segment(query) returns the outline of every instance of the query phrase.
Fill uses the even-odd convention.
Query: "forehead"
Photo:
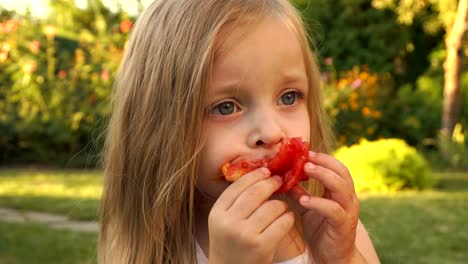
[[[307,78],[305,67],[303,48],[296,33],[281,19],[274,17],[269,17],[254,25],[248,25],[244,24],[235,27],[231,27],[220,35],[217,42],[217,51],[213,66],[212,77],[212,84],[216,86],[216,83],[231,79],[260,78],[273,74],[279,78],[282,75],[294,76],[303,78]]]

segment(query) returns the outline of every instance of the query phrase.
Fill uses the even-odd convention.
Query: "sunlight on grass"
[[[59,171],[55,170],[6,169],[0,171],[0,207],[5,207],[62,214],[77,220],[98,220],[99,203],[102,191],[102,186],[103,176],[101,171],[81,170],[63,170]]]
[[[92,198],[99,199],[102,192],[102,181],[103,179],[101,171],[73,171],[69,172],[59,171],[27,171],[8,170],[4,171],[0,171],[0,195],[17,196],[27,195],[28,196],[45,196],[59,198]]]

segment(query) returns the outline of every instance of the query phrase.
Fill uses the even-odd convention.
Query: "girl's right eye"
[[[211,114],[218,115],[229,115],[233,113],[238,111],[238,107],[237,106],[234,102],[229,101],[227,102],[223,102],[213,107],[211,111]]]

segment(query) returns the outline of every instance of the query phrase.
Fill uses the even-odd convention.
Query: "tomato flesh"
[[[271,175],[278,175],[283,178],[283,185],[275,193],[282,193],[286,192],[298,184],[299,181],[305,181],[309,179],[302,169],[308,158],[309,146],[307,142],[302,142],[301,138],[295,137],[297,138],[286,138],[282,143],[279,150],[273,158],[269,160],[261,160],[256,162],[252,162],[247,160],[242,160],[232,164],[228,163],[224,164],[221,169],[226,180],[232,182],[236,180],[247,173],[263,166],[266,166],[271,171]]]

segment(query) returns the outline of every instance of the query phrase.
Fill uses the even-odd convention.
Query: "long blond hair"
[[[216,44],[223,32],[229,32],[229,28],[247,24],[257,24],[268,15],[278,15],[296,33],[302,45],[309,79],[309,115],[311,119],[311,149],[328,153],[330,144],[330,132],[320,100],[319,77],[315,56],[308,43],[308,38],[301,19],[294,7],[286,0],[156,0],[139,16],[130,36],[129,43],[117,76],[112,100],[113,112],[108,128],[106,142],[103,154],[103,163],[105,178],[101,209],[101,224],[99,238],[99,263],[196,263],[194,230],[196,181],[196,174],[200,152],[203,147],[203,137],[202,128],[205,112],[204,106],[205,92],[218,48]],[[322,190],[318,184],[311,183],[309,189],[317,194]]]

